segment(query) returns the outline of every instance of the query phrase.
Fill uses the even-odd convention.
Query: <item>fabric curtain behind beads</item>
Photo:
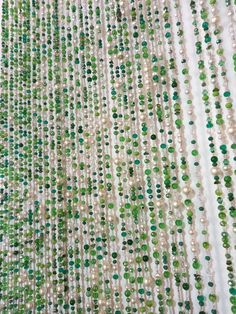
[[[235,245],[236,241],[236,206],[235,202],[236,146],[235,102],[236,98],[236,0],[1,0],[0,5],[0,257],[0,313],[5,314],[64,314],[140,314],[225,314],[236,313]]]

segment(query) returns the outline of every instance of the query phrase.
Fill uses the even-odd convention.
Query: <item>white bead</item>
[[[179,204],[176,200],[174,203],[173,201],[173,206],[174,208],[178,208],[179,206]]]
[[[187,194],[191,191],[190,190],[188,187],[184,187],[183,189],[183,193],[186,194]]]
[[[219,169],[215,167],[214,166],[211,170],[212,174],[215,175],[218,173]]]

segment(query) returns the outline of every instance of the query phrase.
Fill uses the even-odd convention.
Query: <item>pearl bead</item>
[[[173,201],[173,206],[174,208],[178,208],[179,206],[179,204],[176,200],[174,203]]]
[[[186,194],[187,194],[191,191],[190,190],[188,187],[184,187],[183,189],[183,193]]]
[[[218,174],[219,170],[219,169],[215,167],[211,169],[212,174],[214,175]]]

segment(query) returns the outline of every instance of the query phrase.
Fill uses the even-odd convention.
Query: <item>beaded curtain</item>
[[[235,260],[236,209],[235,204],[236,143],[235,138],[236,61],[235,24],[236,0],[2,0],[1,4],[0,147],[0,283],[0,313],[30,314],[35,313],[76,313],[113,314],[134,313],[223,314],[236,313]]]

